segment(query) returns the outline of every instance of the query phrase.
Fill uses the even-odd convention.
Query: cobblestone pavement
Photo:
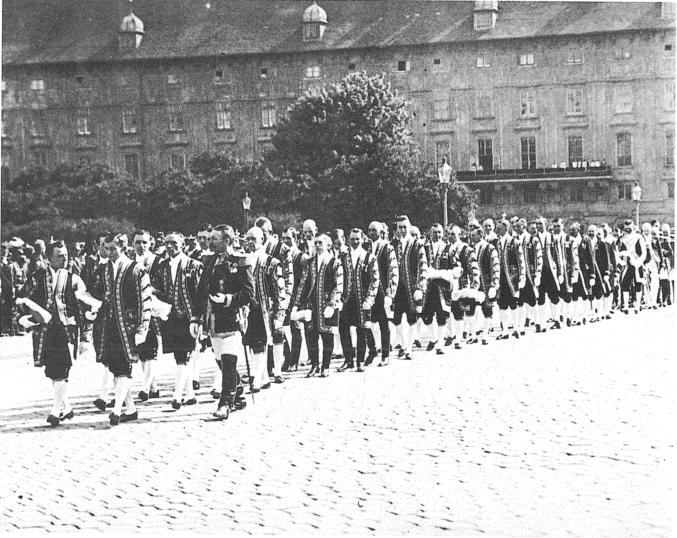
[[[169,357],[161,357],[163,398],[140,404],[139,421],[110,428],[105,414],[92,407],[100,374],[91,356],[79,359],[72,370],[71,397],[77,403],[75,419],[57,429],[46,425],[52,389],[41,371],[31,366],[28,338],[1,339],[0,349],[0,532],[21,529],[138,532],[184,531],[258,533],[357,533],[481,535],[667,536],[671,534],[673,432],[671,358],[675,347],[674,308],[627,316],[617,315],[613,320],[452,351],[441,357],[418,351],[412,362],[393,360],[388,368],[371,367],[364,373],[334,373],[327,379],[303,379],[301,369],[284,384],[258,394],[255,402],[222,423],[203,420],[216,408],[205,388],[199,392],[199,405],[170,412],[170,389],[174,367]],[[202,378],[206,384],[213,368],[205,358]]]

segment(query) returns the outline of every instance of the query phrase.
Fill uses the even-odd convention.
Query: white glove
[[[189,330],[190,334],[193,339],[197,339],[199,335],[199,329],[200,327],[198,323],[192,322],[191,322],[189,326]]]
[[[135,346],[138,346],[142,344],[146,341],[146,335],[142,335],[138,333],[136,333],[134,337]]]
[[[232,294],[227,294],[219,293],[214,295],[210,295],[210,299],[215,303],[220,304],[224,304],[226,307],[230,305],[232,301]]]
[[[282,327],[283,326],[283,322],[278,319],[275,319],[273,322],[273,328],[275,331],[279,331]]]
[[[368,300],[364,300],[362,306],[362,310],[370,310],[372,306]]]
[[[384,309],[386,310],[390,310],[392,306],[393,300],[391,297],[387,296],[385,297],[384,298]]]
[[[85,312],[85,318],[89,321],[93,321],[97,318],[98,312],[98,310],[90,310]]]
[[[419,289],[418,289],[414,291],[413,297],[415,301],[419,301],[423,299],[423,292]]]
[[[539,287],[541,282],[540,279],[535,279],[534,281],[534,285],[537,289]]]
[[[452,275],[455,279],[459,279],[462,275],[463,273],[463,269],[460,267],[454,267],[452,270]]]
[[[594,286],[595,282],[595,279],[594,278],[590,278],[589,280],[589,284],[591,287]]]
[[[309,309],[308,309],[304,311],[304,319],[306,322],[310,322],[312,319],[312,311]]]
[[[610,277],[607,275],[604,276],[604,281],[607,285],[610,284]]]
[[[487,295],[489,299],[493,299],[495,298],[497,293],[495,288],[490,288],[487,293]]]
[[[562,284],[564,283],[564,276],[562,275],[560,275],[558,281],[559,279],[559,283]]]
[[[323,316],[326,318],[330,318],[333,316],[334,312],[334,308],[328,306],[324,309]]]
[[[19,324],[26,329],[29,329],[38,325],[40,325],[39,324],[31,320],[31,315],[24,315],[26,316],[21,316],[18,321]]]
[[[518,289],[523,289],[525,287],[526,283],[526,281],[524,280],[520,280],[519,283]]]

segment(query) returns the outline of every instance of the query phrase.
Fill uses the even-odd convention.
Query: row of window
[[[518,66],[531,66],[536,65],[536,53],[531,51],[517,53],[516,62]],[[564,60],[564,64],[584,64],[583,50],[569,50]],[[226,69],[218,68],[214,70],[214,84],[228,84],[232,79],[231,74]],[[311,64],[304,68],[304,78],[321,78],[321,67],[317,64]],[[451,61],[443,61],[442,57],[432,58],[432,71],[445,71],[451,67]],[[492,66],[492,55],[483,54],[476,57],[474,65],[478,68],[488,68]],[[628,46],[621,46],[614,49],[614,58],[619,60],[632,58]],[[34,91],[45,91],[45,79],[32,79],[29,84],[30,89]],[[397,60],[396,68],[397,72],[407,72],[411,70],[412,64],[410,60]],[[167,85],[176,85],[182,83],[179,74],[171,73],[166,75]],[[674,48],[671,43],[663,45],[663,53],[665,57],[674,58]],[[269,67],[259,67],[259,77],[266,80],[271,74]],[[353,71],[357,69],[357,61],[350,61],[348,65],[348,70]],[[86,79],[82,76],[76,76],[75,79],[78,84],[83,84]],[[2,92],[6,91],[6,83],[2,80]]]
[[[537,169],[536,137],[532,136],[526,136],[520,138],[520,164],[522,170]],[[632,133],[617,133],[616,138],[616,165],[620,167],[632,165]],[[480,170],[494,170],[493,138],[479,138],[477,142],[477,161],[475,165]],[[567,136],[568,161],[566,166],[575,167],[584,161],[583,137],[579,135]],[[665,153],[664,166],[674,166],[674,131],[669,131],[664,134]],[[451,148],[450,141],[440,140],[435,143],[436,155],[436,161],[439,167],[445,157],[447,162],[451,162],[450,154]]]
[[[529,203],[534,204],[558,204],[570,202],[609,202],[617,194],[617,200],[632,200],[632,189],[635,183],[619,183],[612,192],[608,188],[600,186],[591,189],[585,184],[580,183],[564,186],[553,184],[528,183],[509,190],[506,186],[495,188],[491,185],[482,186],[478,187],[478,201],[480,205]],[[666,182],[666,194],[668,198],[674,199],[674,181]]]
[[[613,113],[633,113],[635,100],[633,86],[629,84],[616,84],[613,88]],[[455,119],[457,115],[455,99],[446,92],[434,92],[433,97],[433,119],[438,120],[446,120]],[[534,88],[524,88],[518,92],[519,117],[529,117],[537,115],[538,110],[537,103],[538,91]],[[587,96],[585,88],[568,88],[566,92],[566,115],[572,115],[583,114],[587,110],[585,105]],[[489,89],[477,92],[475,107],[475,116],[481,118],[494,117],[494,101],[493,94]],[[663,90],[663,104],[666,110],[675,110],[675,82],[671,81],[664,81]]]

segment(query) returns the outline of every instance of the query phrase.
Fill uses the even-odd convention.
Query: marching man
[[[510,222],[506,219],[499,221],[496,228],[498,237],[497,246],[501,270],[499,285],[499,297],[497,302],[499,309],[502,326],[502,332],[496,339],[509,339],[509,328],[512,324],[514,328],[512,335],[516,338],[520,337],[514,319],[514,313],[517,308],[520,291],[526,285],[526,271],[523,250],[518,239],[510,235]]]
[[[30,315],[22,318],[24,325],[36,327],[33,333],[34,363],[36,367],[45,367],[45,374],[53,383],[54,403],[46,421],[55,428],[61,421],[73,418],[74,412],[67,395],[68,379],[72,361],[77,358],[78,335],[84,320],[80,319],[79,301],[89,306],[93,315],[101,305],[87,292],[83,281],[79,276],[66,270],[68,254],[65,244],[59,241],[48,245],[46,251],[48,265],[38,267],[19,291],[16,303],[21,309],[29,311]],[[84,330],[79,337],[84,341]]]
[[[485,238],[483,229],[477,225],[471,233],[475,248],[479,271],[480,291],[484,293],[485,299],[481,304],[481,311],[484,319],[482,331],[482,337],[481,341],[483,345],[487,345],[489,332],[492,324],[494,305],[496,301],[498,293],[500,276],[500,265],[498,252],[492,243],[488,242]],[[476,317],[480,314],[476,312]]]
[[[196,338],[190,333],[190,324],[195,308],[197,293],[197,287],[204,265],[199,261],[188,257],[183,251],[184,239],[183,235],[177,232],[172,232],[164,239],[169,259],[163,260],[160,269],[161,279],[159,284],[162,288],[157,292],[158,298],[172,307],[167,320],[163,322],[161,328],[164,353],[173,353],[177,366],[175,388],[171,405],[177,411],[183,405],[193,405],[197,403],[194,392],[189,366],[191,355],[196,349]],[[186,395],[185,402],[183,399],[184,391]]]
[[[432,338],[427,347],[427,351],[436,350],[436,354],[442,355],[443,351],[441,346],[444,335],[444,330],[451,312],[451,292],[448,281],[440,278],[434,278],[429,277],[422,315],[423,323],[431,328]],[[439,224],[434,224],[430,230],[430,242],[426,244],[429,267],[429,276],[431,273],[430,269],[441,270],[450,269],[450,246],[443,241],[443,227]]]

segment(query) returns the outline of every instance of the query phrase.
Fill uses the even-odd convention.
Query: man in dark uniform
[[[53,426],[58,426],[61,421],[73,418],[74,413],[67,396],[68,379],[72,361],[77,358],[79,339],[84,341],[83,320],[80,315],[80,301],[87,301],[93,314],[98,310],[99,303],[95,308],[93,298],[86,290],[84,283],[80,277],[65,268],[68,260],[67,248],[63,242],[54,242],[47,246],[46,255],[50,264],[36,268],[30,278],[18,293],[17,305],[30,311],[38,324],[33,333],[34,363],[36,367],[45,367],[45,375],[52,381],[54,396],[54,403],[46,422]]]
[[[484,238],[484,232],[482,228],[478,226],[471,231],[471,238],[474,244],[478,263],[480,284],[479,291],[485,294],[485,299],[481,304],[481,312],[484,320],[483,324],[481,341],[483,345],[487,345],[493,317],[493,312],[499,290],[500,270],[499,256],[495,246]]]
[[[310,257],[307,253],[301,251],[298,246],[298,231],[293,227],[289,227],[283,235],[282,239],[290,249],[290,255],[292,262],[293,286],[291,296],[292,300],[295,296],[307,270],[307,264]],[[298,367],[302,345],[302,322],[295,320],[291,320],[291,311],[292,305],[290,299],[290,303],[283,328],[288,327],[291,337],[287,339],[290,350],[289,357],[283,365],[282,370],[285,373],[291,369],[298,370]]]
[[[451,312],[451,293],[449,282],[440,278],[433,278],[429,277],[422,314],[423,323],[431,328],[432,338],[427,347],[427,351],[436,350],[436,354],[444,354],[441,346],[445,328]],[[430,230],[430,241],[425,243],[429,269],[439,270],[449,269],[450,247],[443,239],[443,227],[439,224],[433,224]]]
[[[377,323],[379,332],[381,347],[381,361],[378,366],[385,366],[389,363],[390,343],[390,333],[389,320],[392,316],[392,307],[399,280],[399,270],[395,248],[386,240],[387,227],[385,223],[373,221],[368,227],[368,235],[372,242],[372,249],[377,265],[379,273],[379,286],[372,310],[372,333],[376,340],[375,329]]]
[[[517,308],[520,290],[526,285],[526,272],[524,256],[519,240],[510,234],[510,224],[507,219],[503,219],[497,224],[498,246],[498,251],[501,270],[499,285],[499,294],[497,302],[500,314],[502,326],[502,332],[496,339],[509,339],[509,327],[513,325],[513,336],[519,339],[519,333],[515,325],[514,313]]]
[[[340,367],[339,372],[354,368],[356,359],[358,373],[362,371],[366,352],[368,325],[371,321],[371,312],[378,288],[379,275],[375,257],[371,254],[366,252],[362,246],[364,239],[362,230],[356,228],[350,231],[350,251],[349,260],[351,267],[351,278],[350,293],[342,311],[339,323],[339,330],[342,348],[346,359],[344,365]],[[351,325],[356,327],[357,338],[356,347],[353,346],[350,330]]]
[[[591,304],[590,300],[592,297],[591,291],[595,281],[594,270],[594,262],[592,248],[589,238],[581,235],[579,223],[575,222],[570,225],[569,230],[570,239],[572,243],[572,248],[577,248],[578,252],[579,266],[579,273],[578,278],[574,283],[572,297],[575,303],[575,311],[573,325],[579,325],[582,323],[586,323],[590,315]]]
[[[556,251],[552,233],[547,230],[547,220],[543,217],[539,217],[536,221],[536,236],[540,242],[543,260],[541,282],[539,289],[538,302],[539,316],[543,325],[535,327],[537,331],[546,329],[544,325],[548,315],[547,310],[546,297],[550,304],[550,312],[553,320],[559,324],[560,286],[563,280],[561,273],[561,268]]]
[[[108,367],[115,378],[115,404],[110,415],[110,424],[114,426],[122,422],[135,420],[139,417],[131,394],[132,378],[132,367],[139,359],[138,346],[147,340],[151,316],[151,287],[149,278],[145,267],[130,260],[123,252],[124,244],[121,234],[111,234],[103,240],[109,259],[101,279],[98,279],[92,294],[103,303],[98,314],[101,330],[101,337],[94,342],[98,360]],[[123,403],[126,407],[126,413],[122,414]]]
[[[334,257],[339,260],[343,267],[344,283],[339,312],[339,318],[351,292],[351,288],[353,280],[352,275],[352,269],[349,258],[349,249],[346,243],[344,230],[340,229],[333,229],[328,233],[332,241]],[[344,358],[344,362],[342,366],[345,367],[348,363],[347,356],[343,352],[339,354],[332,353],[332,359]],[[334,350],[341,347],[341,341],[339,335],[335,333],[334,340]]]
[[[196,300],[197,287],[203,267],[202,263],[187,256],[183,252],[184,236],[177,232],[172,232],[164,239],[169,258],[162,261],[160,268],[161,279],[158,283],[157,297],[163,302],[171,304],[172,307],[167,320],[163,322],[161,328],[164,353],[173,353],[177,365],[176,382],[172,405],[172,409],[179,409],[183,403],[193,405],[197,403],[195,396],[189,367],[192,354],[196,346],[196,337],[190,333],[190,323]],[[185,403],[182,398],[185,390],[186,396]]]
[[[249,306],[254,294],[254,279],[251,266],[247,262],[245,255],[236,253],[233,247],[235,233],[232,227],[225,225],[217,225],[211,233],[210,246],[214,254],[204,257],[204,268],[197,288],[197,299],[191,322],[190,330],[192,335],[198,335],[201,326],[210,337],[221,372],[221,385],[217,409],[214,414],[215,418],[226,419],[234,408],[244,406],[244,399],[236,394],[240,384],[237,369],[237,361],[242,352],[242,339]]]

